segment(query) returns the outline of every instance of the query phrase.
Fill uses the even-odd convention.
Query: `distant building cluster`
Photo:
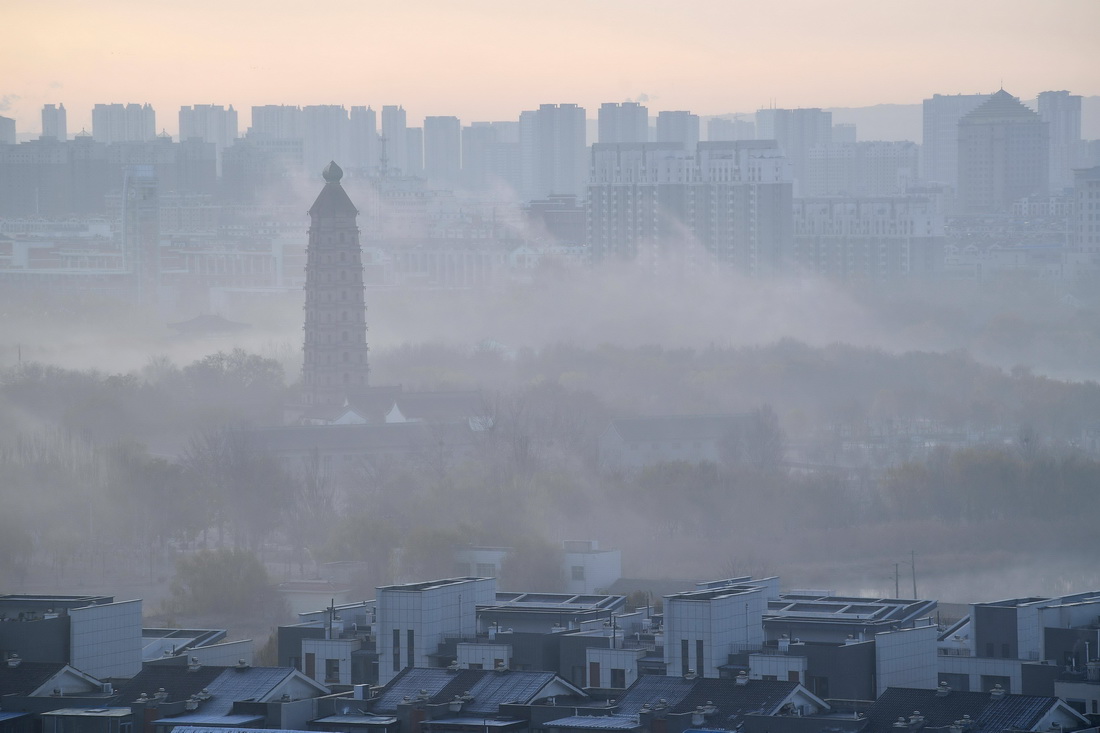
[[[18,143],[14,120],[0,117],[0,280],[8,290],[87,292],[156,301],[167,312],[222,307],[234,299],[300,289],[306,244],[298,235],[301,185],[335,160],[361,206],[364,286],[480,288],[532,278],[540,267],[628,261],[660,275],[687,276],[712,266],[758,277],[809,274],[854,281],[906,278],[986,279],[1014,270],[1065,280],[1097,264],[1097,217],[1087,193],[1100,161],[1100,141],[1081,140],[1081,97],[1062,90],[1039,93],[1034,109],[1002,89],[993,94],[935,95],[923,102],[923,142],[860,140],[855,124],[835,124],[829,110],[766,108],[749,115],[703,119],[687,110],[651,111],[639,102],[604,103],[593,120],[576,104],[543,104],[510,120],[469,122],[441,114],[412,126],[402,106],[262,105],[251,108],[251,125],[242,132],[235,108],[201,103],[179,109],[177,139],[160,132],[150,104],[96,104],[90,131],[71,132],[64,104],[45,104],[39,138]],[[137,178],[147,180],[145,204],[155,215],[137,232],[130,198]]]
[[[0,730],[12,733],[81,731],[91,733],[287,730],[356,733],[473,733],[488,729],[526,733],[586,732],[681,733],[688,731],[897,733],[936,730],[979,733],[1095,731],[1100,720],[1100,592],[971,603],[958,619],[945,618],[934,600],[841,595],[821,590],[781,590],[779,578],[747,576],[684,584],[655,596],[646,589],[671,582],[621,578],[604,589],[576,592],[502,591],[493,576],[459,576],[377,587],[374,600],[330,603],[304,611],[275,631],[276,666],[256,666],[250,640],[228,641],[227,630],[142,628],[141,600],[117,602],[111,597],[0,595]]]

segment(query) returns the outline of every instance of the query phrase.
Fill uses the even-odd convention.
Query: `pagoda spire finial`
[[[325,168],[322,173],[324,180],[329,183],[339,183],[343,175],[343,170],[333,161],[331,161]]]

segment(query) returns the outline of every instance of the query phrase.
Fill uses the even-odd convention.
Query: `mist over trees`
[[[1033,544],[1054,550],[1065,532],[1100,551],[1091,523],[1100,513],[1100,463],[1079,445],[1100,409],[1100,384],[1068,382],[980,364],[964,352],[896,354],[844,345],[817,347],[786,339],[768,346],[690,349],[559,344],[511,353],[487,344],[471,350],[426,343],[375,354],[376,374],[417,374],[413,388],[482,389],[494,421],[467,456],[438,450],[410,457],[356,462],[337,474],[325,472],[316,461],[289,466],[249,442],[242,426],[271,424],[291,392],[278,362],[241,351],[216,353],[180,367],[160,358],[141,371],[116,375],[26,363],[0,372],[0,581],[16,589],[38,571],[61,583],[75,574],[104,577],[123,572],[153,579],[177,578],[179,608],[203,605],[186,591],[186,576],[203,551],[242,553],[289,577],[313,577],[320,562],[351,559],[366,563],[361,588],[401,580],[454,574],[451,550],[464,545],[513,546],[501,583],[551,591],[562,582],[553,559],[562,539],[594,538],[623,548],[629,572],[666,576],[720,572],[731,557],[768,550],[769,561],[781,566],[812,554],[819,533],[857,527],[864,536],[909,526],[926,548],[960,531],[1009,552],[1024,525],[1058,527]],[[597,444],[611,417],[745,412],[750,428],[726,446],[718,463],[667,462],[633,473],[600,473]],[[939,438],[969,435],[964,447]],[[710,558],[699,557],[699,543],[715,548]]]

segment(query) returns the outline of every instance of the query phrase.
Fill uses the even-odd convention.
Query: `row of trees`
[[[1067,446],[1089,418],[1100,414],[1100,388],[1094,383],[1074,384],[983,367],[961,354],[913,354],[898,356],[847,347],[812,348],[787,341],[768,348],[689,350],[558,347],[509,357],[497,350],[407,349],[377,357],[379,373],[413,363],[445,365],[449,380],[407,386],[479,386],[487,389],[495,421],[470,455],[431,450],[413,458],[351,463],[339,474],[328,472],[315,460],[288,467],[250,443],[236,425],[273,423],[288,392],[277,364],[242,352],[213,355],[182,368],[158,360],[141,374],[107,375],[27,365],[0,373],[0,577],[16,581],[35,562],[62,577],[76,566],[85,574],[123,569],[157,578],[179,548],[223,548],[264,558],[273,546],[298,559],[299,573],[325,560],[368,559],[367,587],[401,578],[451,574],[450,548],[467,543],[515,546],[507,576],[518,587],[554,587],[562,581],[553,550],[557,538],[597,538],[618,545],[654,572],[678,543],[690,560],[692,542],[760,544],[811,529],[894,523],[929,517],[947,524],[1004,519],[1047,521],[1100,515],[1100,463]],[[1032,425],[1013,446],[936,452],[878,474],[792,473],[781,468],[784,432],[808,433],[801,420],[873,392],[894,420],[949,415],[948,404],[965,393],[983,394],[1000,420],[1028,417]],[[612,415],[751,410],[754,427],[721,465],[669,463],[632,476],[601,476],[596,469],[596,440]],[[181,446],[171,459],[150,454],[145,439]],[[755,389],[758,398],[777,394],[777,410],[752,404],[746,392]],[[832,416],[856,424],[867,415],[843,409]]]

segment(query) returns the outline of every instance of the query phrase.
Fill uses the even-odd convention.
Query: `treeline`
[[[786,340],[767,347],[689,350],[557,347],[511,354],[494,344],[471,350],[415,345],[375,355],[375,383],[403,383],[407,389],[481,388],[495,418],[470,455],[431,450],[408,458],[353,462],[339,475],[326,473],[318,460],[290,468],[249,444],[237,426],[277,424],[291,391],[277,362],[239,351],[215,354],[182,367],[158,359],[139,373],[114,375],[26,364],[0,373],[0,581],[17,582],[33,567],[57,574],[127,572],[158,578],[171,573],[171,558],[182,549],[227,548],[285,560],[288,574],[312,574],[318,562],[365,559],[364,588],[402,578],[450,574],[454,565],[446,548],[468,543],[519,547],[508,571],[511,583],[549,588],[560,582],[553,559],[556,540],[599,538],[657,575],[680,571],[662,563],[680,556],[684,563],[714,561],[719,547],[787,547],[791,553],[823,551],[798,545],[801,532],[934,519],[943,526],[1005,520],[1083,527],[1100,515],[1100,463],[1074,446],[1085,427],[1100,420],[1100,387],[1094,383],[1069,383],[980,365],[963,353],[894,355],[846,346],[815,348]],[[598,471],[596,442],[612,416],[753,411],[762,428],[721,465],[668,463],[631,475],[604,476]],[[939,449],[888,470],[788,469],[779,461],[785,441],[827,430],[852,436],[888,420],[1007,428],[1015,440],[955,451]]]

